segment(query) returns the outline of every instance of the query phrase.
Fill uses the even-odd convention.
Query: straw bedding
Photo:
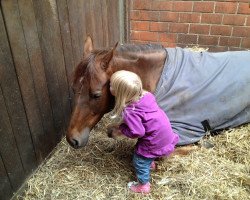
[[[196,150],[185,156],[175,156],[166,160],[157,162],[158,166],[158,170],[151,173],[151,179],[152,191],[149,195],[133,194],[127,190],[126,186],[127,182],[135,179],[131,162],[131,158],[135,141],[127,139],[118,139],[116,140],[108,138],[105,133],[106,127],[109,123],[109,117],[105,116],[97,125],[93,131],[89,143],[85,148],[76,150],[72,149],[67,143],[65,139],[57,146],[53,154],[37,171],[27,182],[25,191],[16,198],[28,200],[35,199],[71,200],[82,199],[135,199],[176,199],[180,200],[216,199],[250,199],[250,124],[231,130],[225,131],[219,135],[212,137],[208,137],[202,141]],[[213,144],[214,148],[205,148],[203,144]]]

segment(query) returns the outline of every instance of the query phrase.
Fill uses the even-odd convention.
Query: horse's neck
[[[125,70],[132,71],[139,75],[141,77],[143,84],[144,89],[145,89],[151,92],[154,92],[161,75],[164,63],[165,63],[166,55],[165,49],[157,52],[145,54],[137,57],[130,58],[126,58],[119,56],[118,56],[114,59],[113,66],[113,72],[121,70]]]

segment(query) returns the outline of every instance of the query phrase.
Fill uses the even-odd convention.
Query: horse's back
[[[159,104],[170,118],[173,128],[180,136],[180,144],[189,144],[200,140],[205,135],[205,131],[201,122],[207,120],[212,130],[213,131],[237,126],[246,123],[250,121],[250,51],[223,52],[219,53],[201,52],[194,52],[186,49],[176,48],[167,48],[168,55],[168,59],[165,64],[164,69],[156,90],[155,94]]]

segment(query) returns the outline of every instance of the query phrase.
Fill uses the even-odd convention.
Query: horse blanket
[[[216,53],[206,52],[196,52],[176,47],[178,48],[166,48],[168,55],[163,70],[162,74],[156,88],[155,95],[159,106],[165,111],[171,122],[173,129],[180,137],[179,145],[183,145],[193,143],[199,141],[205,134],[209,128],[211,132],[223,129],[235,127],[242,124],[250,122],[250,51],[233,51]]]

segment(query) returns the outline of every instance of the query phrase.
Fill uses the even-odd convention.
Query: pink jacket
[[[129,105],[124,109],[123,114],[123,122],[119,128],[124,135],[130,138],[138,138],[135,150],[136,154],[149,158],[154,158],[163,156],[167,156],[174,151],[175,146],[179,140],[179,136],[173,132],[170,122],[168,118],[164,112],[158,105],[154,96],[150,93],[146,93],[140,100]]]

